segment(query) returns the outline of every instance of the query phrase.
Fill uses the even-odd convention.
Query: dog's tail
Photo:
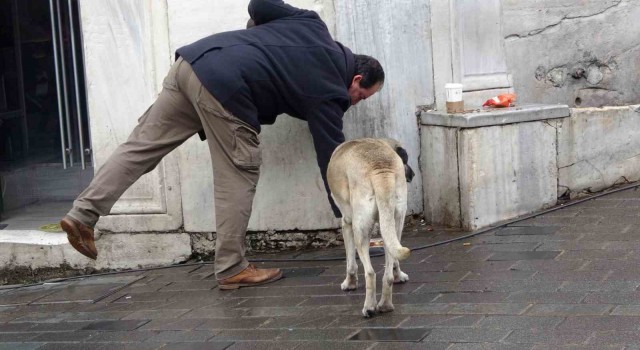
[[[389,173],[383,173],[372,176],[372,183],[378,208],[380,229],[385,246],[385,248],[395,259],[404,260],[410,256],[410,249],[402,246],[398,238],[396,231],[396,225],[395,214],[396,208],[394,196],[396,183],[395,174]]]

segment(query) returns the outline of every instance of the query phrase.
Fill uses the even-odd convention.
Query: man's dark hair
[[[360,82],[360,86],[366,89],[370,88],[378,83],[384,83],[385,78],[385,74],[380,62],[371,56],[355,54],[355,74],[364,76]]]

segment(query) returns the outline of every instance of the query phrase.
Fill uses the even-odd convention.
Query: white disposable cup
[[[457,102],[462,101],[463,84],[449,83],[445,85],[446,97],[446,101],[449,102]]]
[[[450,83],[446,84],[445,83],[446,101],[447,113],[464,113],[463,90],[463,85],[455,83]]]

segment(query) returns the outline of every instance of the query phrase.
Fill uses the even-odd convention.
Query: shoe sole
[[[270,279],[264,281],[253,283],[241,283],[224,285],[220,285],[218,286],[220,290],[235,290],[244,287],[249,287],[258,286],[274,282],[282,278],[283,274],[281,270],[278,274]]]
[[[77,251],[83,255],[94,260],[98,259],[97,258],[97,254],[94,254],[89,247],[85,244],[81,234],[75,225],[70,224],[66,220],[62,220],[60,223],[62,229],[67,233],[67,237],[69,242],[72,246]]]

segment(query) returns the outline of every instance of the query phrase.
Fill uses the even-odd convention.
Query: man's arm
[[[320,168],[321,174],[332,210],[337,218],[342,217],[342,214],[332,199],[330,190],[327,181],[327,167],[333,152],[345,139],[342,129],[343,125],[342,117],[344,113],[337,103],[328,102],[318,105],[307,118],[310,130],[312,135],[317,157],[317,161]]]
[[[286,17],[292,16],[298,14],[303,13],[307,10],[300,9],[287,4],[280,0],[251,0],[248,7],[249,14],[255,25],[259,25],[267,23],[271,21]]]

